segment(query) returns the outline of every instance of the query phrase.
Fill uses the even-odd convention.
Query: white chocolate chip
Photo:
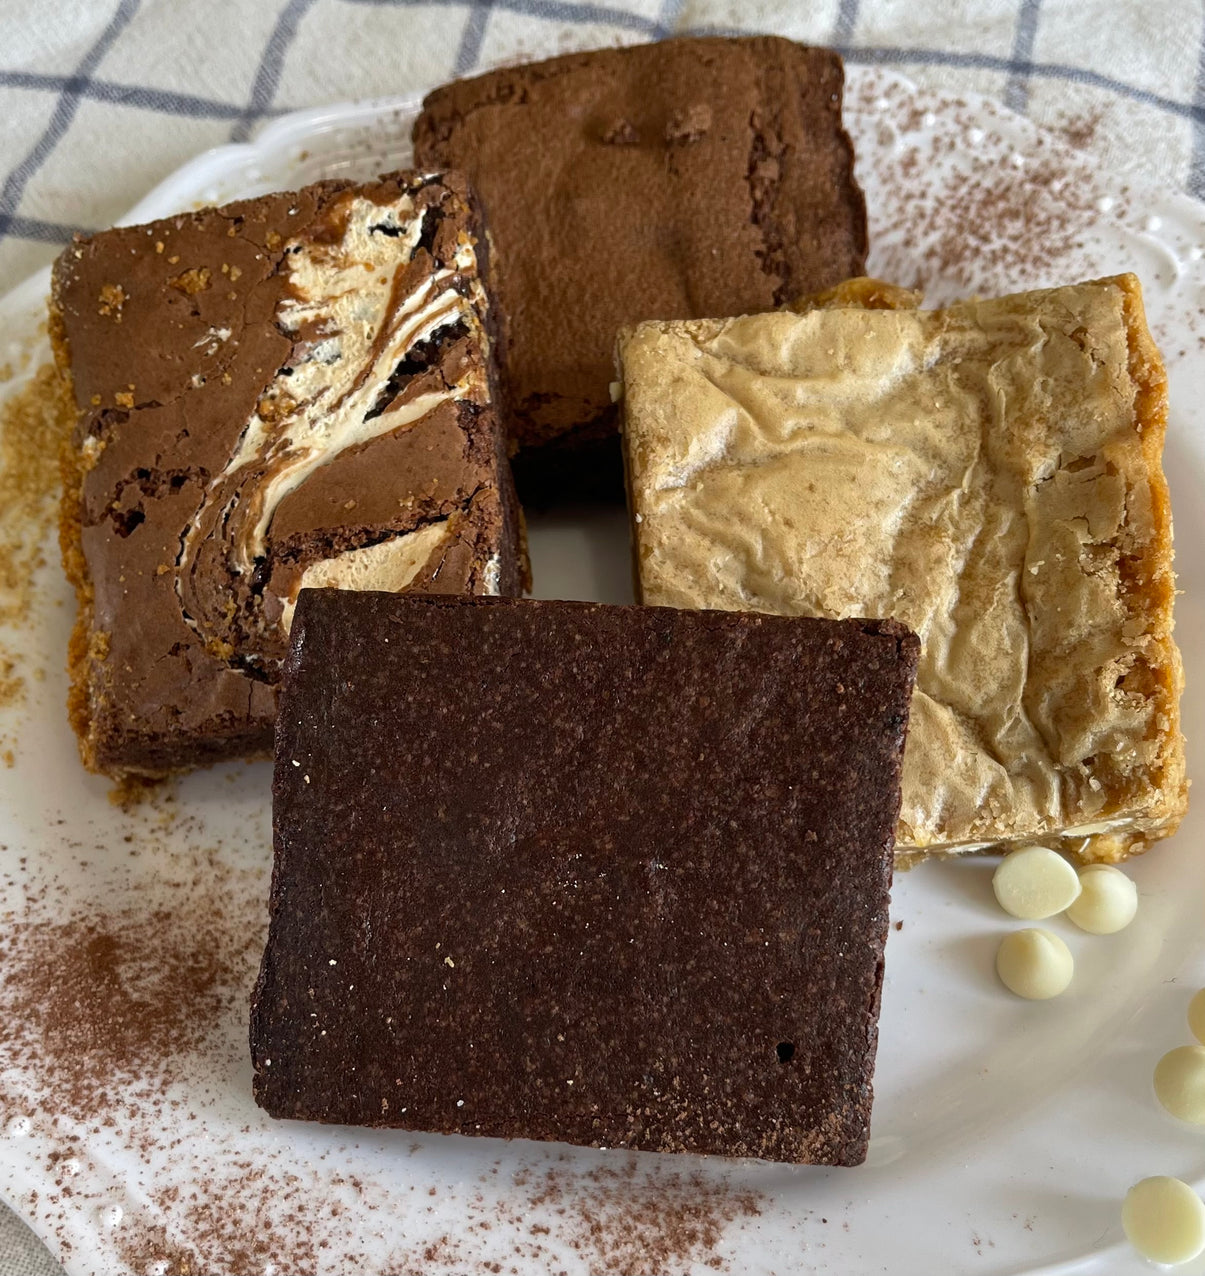
[[[1038,928],[1028,928],[1005,935],[997,952],[996,967],[1000,979],[1010,991],[1023,998],[1034,1000],[1045,1000],[1061,994],[1070,984],[1074,971],[1073,958],[1065,943],[1051,932]]]
[[[1205,1044],[1205,988],[1196,993],[1189,1004],[1187,1017],[1190,1030],[1200,1043]]]
[[[1189,1262],[1205,1249],[1205,1204],[1189,1185],[1173,1177],[1155,1176],[1140,1181],[1128,1191],[1122,1207],[1122,1225],[1128,1239],[1145,1258],[1158,1263],[1177,1264]]]
[[[1196,1125],[1205,1125],[1205,1046],[1193,1045],[1173,1049],[1161,1058],[1154,1071],[1154,1086],[1156,1097],[1165,1109],[1180,1120]]]
[[[1014,851],[1006,856],[993,875],[993,888],[999,905],[1012,916],[1025,920],[1038,920],[1050,917],[1067,909],[1080,894],[1080,880],[1071,864],[1055,851],[1038,845]]]
[[[1081,894],[1067,910],[1067,916],[1077,927],[1094,934],[1112,934],[1126,927],[1134,918],[1137,908],[1137,889],[1135,883],[1122,871],[1110,865],[1095,864],[1084,867],[1079,873]]]
[[[612,403],[616,403],[622,398],[622,383],[619,381],[611,381],[609,384],[609,394]]]

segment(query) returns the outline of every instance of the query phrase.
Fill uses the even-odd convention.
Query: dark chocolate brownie
[[[900,764],[919,641],[896,622],[834,621],[579,603],[409,597],[304,590],[298,606],[277,729],[271,930],[253,1003],[250,1030],[256,1098],[273,1116],[669,1151],[709,1152],[796,1162],[857,1164],[866,1152]]]
[[[521,587],[517,516],[502,430],[494,406],[482,223],[463,177],[395,174],[363,187],[338,181],[75,240],[55,265],[51,309],[57,363],[73,394],[79,418],[64,460],[63,553],[81,605],[71,649],[71,715],[87,766],[106,773],[156,775],[223,758],[270,750],[279,669],[294,601],[302,583],[446,592],[513,593]]]
[[[414,131],[416,163],[464,170],[482,197],[496,249],[496,293],[509,330],[502,385],[509,430],[521,448],[515,469],[522,499],[546,503],[564,495],[565,486],[597,485],[600,456],[612,462],[607,474],[617,494],[622,487],[611,396],[614,338],[619,327],[642,320],[724,316],[765,310],[863,272],[867,243],[864,199],[852,176],[853,148],[841,122],[843,64],[836,53],[774,37],[682,38],[654,44],[577,53],[451,83],[428,95]],[[579,444],[586,461],[574,463]]]

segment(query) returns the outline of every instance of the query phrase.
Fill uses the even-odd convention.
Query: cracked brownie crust
[[[862,273],[867,244],[864,199],[852,176],[853,151],[841,122],[842,64],[838,54],[770,36],[735,39],[692,38],[570,55],[449,84],[428,95],[414,133],[417,164],[463,169],[481,195],[497,250],[496,293],[510,329],[503,390],[510,434],[522,450],[515,468],[525,499],[552,498],[577,446],[613,439],[618,418],[609,398],[614,337],[619,326],[651,318],[670,319],[757,312]]]
[[[485,246],[480,218],[463,178],[396,174],[364,187],[335,182],[77,240],[55,263],[50,322],[58,366],[74,397],[78,423],[64,455],[63,551],[81,606],[71,648],[71,715],[87,766],[111,774],[157,774],[270,748],[278,674],[297,593],[303,585],[482,593],[515,592],[521,587],[517,519],[503,437],[493,405],[490,318],[483,278]]]

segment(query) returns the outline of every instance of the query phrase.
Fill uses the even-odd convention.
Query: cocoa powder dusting
[[[859,163],[874,165],[877,189],[900,193],[872,208],[870,271],[876,276],[925,291],[925,305],[940,305],[969,294],[992,296],[1068,282],[1066,273],[1099,215],[1096,203],[1100,188],[1089,158],[1065,147],[1052,135],[1034,133],[1019,151],[1008,140],[1008,113],[989,104],[942,97],[939,116],[916,105],[914,94],[893,83],[875,87],[867,80],[851,94],[851,114],[861,126]],[[1070,128],[1077,138],[1090,126],[1088,121]]]
[[[450,1178],[442,1139],[398,1135],[381,1160],[366,1161],[354,1131],[342,1135],[269,1122],[252,1104],[246,1078],[246,1006],[266,926],[267,823],[246,827],[239,841],[264,853],[213,841],[206,812],[192,806],[186,788],[155,793],[133,811],[117,814],[98,794],[101,840],[91,846],[59,819],[65,841],[48,861],[15,856],[2,878],[12,904],[0,917],[0,1000],[10,1067],[0,1081],[0,1111],[40,1132],[42,1165],[16,1203],[67,1251],[72,1242],[67,1218],[97,1218],[101,1251],[123,1276],[235,1276],[270,1271],[282,1276],[362,1270],[464,1274],[548,1272],[668,1275],[704,1267],[724,1271],[737,1243],[734,1230],[763,1210],[754,1172],[699,1160],[540,1148],[499,1155],[494,1140],[477,1143]],[[254,768],[228,776],[232,793],[257,786]],[[116,1162],[103,1149],[112,1141],[124,1150]]]
[[[1029,158],[1022,169],[1005,170],[994,165],[972,166],[971,172],[954,174],[947,186],[948,196],[939,213],[919,229],[931,236],[928,260],[942,275],[958,280],[971,289],[985,268],[999,273],[1003,279],[1011,270],[1023,270],[1035,278],[1058,266],[1076,246],[1088,209],[1077,202],[1077,193],[1060,162]]]
[[[8,1027],[8,1057],[27,1077],[38,1077],[42,1107],[75,1120],[111,1119],[122,1108],[154,1102],[170,1081],[173,1059],[202,1047],[223,1013],[244,1003],[263,936],[244,906],[222,897],[202,873],[182,886],[168,905],[141,910],[136,901],[116,910],[77,912],[64,919],[8,918],[0,935],[0,966],[6,971],[0,1005]]]
[[[0,941],[0,957],[11,981],[5,1009],[22,1026],[13,1050],[19,1065],[30,1067],[36,1055],[48,1100],[57,1109],[82,1119],[101,1115],[154,1087],[156,1066],[188,1048],[194,1032],[221,1009],[220,958],[191,943],[178,944],[182,919],[160,911],[144,917],[132,912],[122,915],[80,916],[65,922],[15,922]]]
[[[264,1173],[246,1169],[222,1174],[204,1183],[185,1201],[160,1199],[157,1203],[181,1240],[172,1238],[164,1226],[139,1220],[119,1233],[117,1248],[121,1260],[135,1276],[212,1276],[219,1271],[234,1276],[274,1269],[281,1276],[309,1276],[319,1270],[317,1253],[322,1241],[310,1231],[315,1224],[326,1225],[320,1196],[293,1192],[292,1204],[281,1214],[282,1201],[274,1183],[265,1183]],[[284,1201],[290,1201],[288,1184],[284,1184]]]
[[[240,1161],[224,1167],[189,1194],[156,1199],[156,1206],[172,1223],[172,1235],[160,1224],[135,1220],[118,1236],[119,1253],[132,1272],[171,1276],[260,1271],[270,1264],[281,1276],[332,1270],[333,1249],[356,1243],[355,1234],[327,1241],[322,1232],[352,1214],[337,1203],[341,1191],[351,1191],[359,1211],[380,1217],[387,1230],[377,1235],[360,1260],[364,1269],[461,1275],[498,1273],[586,1271],[594,1276],[673,1276],[701,1265],[718,1272],[730,1269],[720,1250],[729,1225],[760,1216],[765,1201],[759,1193],[698,1172],[656,1168],[642,1172],[637,1158],[583,1172],[566,1165],[515,1174],[503,1204],[478,1193],[466,1202],[457,1195],[457,1228],[415,1245],[398,1244],[414,1220],[355,1177],[334,1174],[319,1188],[308,1176],[281,1174],[262,1162]]]
[[[589,1272],[633,1276],[666,1276],[700,1263],[719,1271],[724,1265],[716,1251],[727,1226],[737,1220],[761,1215],[762,1197],[752,1190],[735,1188],[695,1171],[658,1170],[641,1177],[635,1157],[621,1167],[605,1166],[580,1174],[548,1169],[531,1200],[534,1207],[548,1204],[555,1222],[554,1230],[531,1224],[528,1232],[535,1240],[533,1257],[542,1258],[541,1234],[564,1241],[585,1261]]]
[[[1095,142],[1104,114],[1103,108],[1078,115],[1065,116],[1052,122],[1053,129],[1070,145],[1082,150],[1090,149]]]

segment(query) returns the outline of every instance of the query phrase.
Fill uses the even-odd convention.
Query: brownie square
[[[523,499],[547,502],[584,487],[621,486],[615,411],[608,393],[617,328],[645,319],[673,319],[763,311],[863,272],[867,244],[864,200],[852,176],[853,150],[840,118],[844,68],[838,54],[771,36],[688,39],[567,55],[531,65],[505,68],[439,88],[427,97],[413,134],[418,165],[463,169],[482,196],[497,254],[496,292],[508,326],[502,388],[509,431],[521,449],[515,471]]]
[[[52,336],[59,370],[73,395],[78,419],[66,454],[62,533],[65,564],[79,596],[79,616],[71,646],[71,717],[87,767],[113,775],[158,775],[214,760],[270,750],[279,670],[295,598],[302,585],[481,593],[516,592],[520,574],[516,510],[503,433],[495,410],[483,223],[463,177],[400,174],[361,187],[339,181],[77,239],[55,263],[51,304]]]
[[[796,1162],[857,1164],[866,1152],[901,757],[918,640],[895,622],[829,621],[588,604],[304,591],[297,609],[278,725],[274,797],[275,860],[269,937],[253,1002],[250,1031],[256,1100],[277,1117],[668,1151],[710,1152]]]
[[[641,598],[651,604],[832,616],[894,616],[924,638],[905,763],[898,849],[904,857],[1044,843],[1089,860],[1117,860],[1175,831],[1186,809],[1187,787],[1179,702],[1184,673],[1173,635],[1174,574],[1168,490],[1161,459],[1168,407],[1165,370],[1145,323],[1138,279],[1124,276],[931,310],[916,309],[916,295],[867,283],[825,299],[812,311],[685,324],[643,324],[620,338],[629,484]]]

